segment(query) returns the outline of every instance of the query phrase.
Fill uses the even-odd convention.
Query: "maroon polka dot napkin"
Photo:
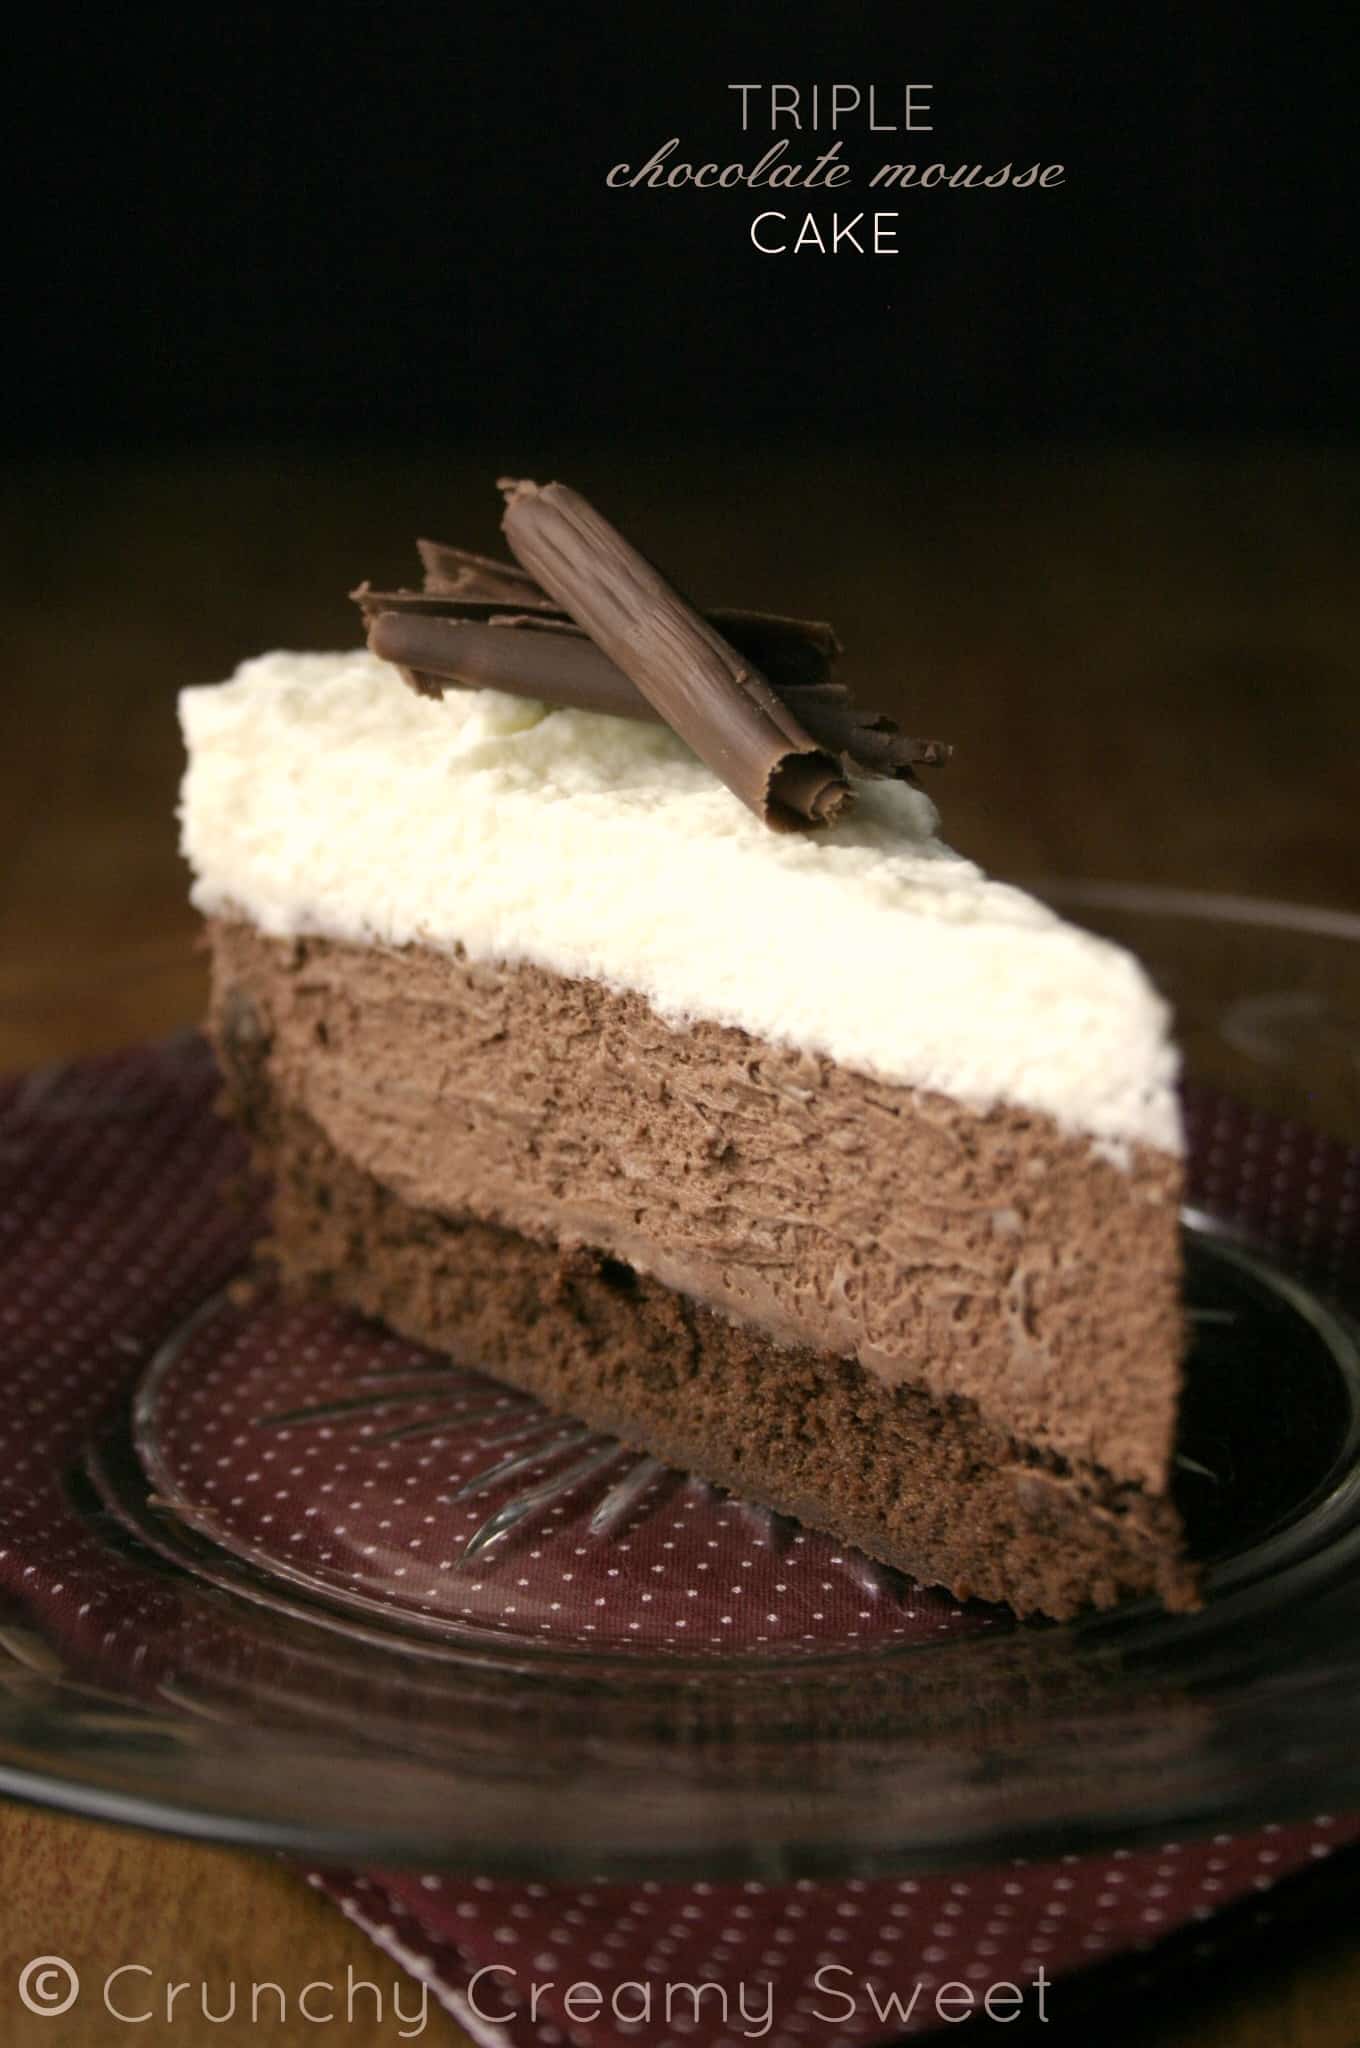
[[[1360,1837],[1360,1816],[1320,1816],[1247,1834],[909,1879],[789,1884],[607,1884],[575,1889],[421,1873],[313,1874],[349,1915],[437,1994],[476,2038],[526,2048],[573,2042],[809,2044],[885,2040],[979,2017],[1009,2024],[1059,2016],[1059,1987],[1119,1956],[1224,1942],[1270,1909],[1259,1896]],[[98,1540],[70,1503],[69,1464],[126,1398],[164,1337],[239,1270],[259,1225],[258,1201],[241,1197],[242,1147],[211,1110],[215,1081],[202,1043],[194,1038],[0,1083],[0,1597],[106,1686],[137,1694],[194,1659],[170,1578],[153,1576]],[[332,1435],[281,1428],[270,1442],[230,1426],[232,1401],[257,1405],[250,1376],[290,1400],[288,1373],[308,1374],[306,1308],[285,1346],[243,1308],[240,1330],[211,1333],[232,1370],[201,1412],[187,1395],[161,1433],[166,1497],[193,1482],[204,1532],[242,1558],[295,1559],[315,1583],[382,1594],[417,1618],[434,1601],[450,1550],[475,1515],[418,1431],[358,1477],[367,1423],[337,1423]],[[717,1512],[679,1489],[608,1570],[616,1585],[547,1602],[538,1626],[592,1640],[627,1640],[635,1621],[655,1646],[682,1642],[680,1627],[779,1632],[786,1647],[827,1629],[921,1635],[948,1625],[949,1602],[922,1592],[894,1605],[870,1600],[833,1545],[809,1535],[779,1554],[755,1532],[742,1538],[754,1599],[708,1597],[684,1518]],[[1189,1102],[1195,1199],[1268,1246],[1280,1262],[1340,1296],[1352,1285],[1360,1223],[1360,1153],[1195,1091]],[[253,1677],[205,1638],[198,1663],[219,1687]],[[378,1336],[376,1370],[409,1369],[411,1348]]]
[[[424,1980],[476,2040],[527,2048],[634,2040],[653,2048],[724,2048],[745,2038],[787,2048],[892,2040],[972,2021],[1039,2026],[1071,2016],[1068,1975],[1119,1956],[1143,1958],[1177,1928],[1194,1927],[1200,1963],[1222,1957],[1229,1935],[1216,1940],[1202,1924],[1224,1914],[1238,1939],[1273,1923],[1261,1895],[1360,1835],[1360,1820],[1321,1815],[1308,1824],[1111,1854],[913,1879],[789,1884],[604,1884],[580,1890],[424,1875],[313,1875],[384,1951]]]

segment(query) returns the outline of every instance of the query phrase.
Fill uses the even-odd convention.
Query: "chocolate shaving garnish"
[[[787,685],[801,687],[828,681],[841,645],[829,624],[739,609],[713,609],[704,616],[780,690]],[[444,618],[492,621],[534,628],[557,626],[586,639],[581,627],[525,575],[524,588],[502,598],[474,591],[471,582],[458,593],[433,586],[437,580],[427,575],[424,591],[381,591],[364,582],[350,594],[369,620],[381,612],[397,612]],[[443,555],[454,555],[461,551],[442,549]]]
[[[660,714],[630,679],[595,643],[566,621],[536,614],[474,616],[472,606],[438,615],[386,609],[383,594],[366,592],[362,599],[368,615],[368,643],[373,652],[398,666],[421,694],[438,697],[449,685],[491,688],[561,706],[657,722]],[[803,683],[780,671],[778,645],[771,639],[776,658],[766,664],[769,680],[818,746],[863,774],[912,780],[914,767],[940,765],[953,750],[941,743],[902,735],[890,718],[857,709],[844,686],[829,679]],[[727,636],[738,651],[754,661],[758,631],[743,645],[745,621],[760,615],[734,614]],[[790,635],[790,649],[810,645]],[[787,665],[796,670],[796,652]]]
[[[663,718],[763,822],[780,830],[831,825],[852,801],[852,790],[838,761],[819,748],[755,666],[683,599],[591,505],[564,485],[501,480],[507,499],[503,526],[515,557],[630,678]]]
[[[843,649],[830,624],[738,609],[714,608],[703,615],[777,685],[815,683],[828,680],[833,662]],[[505,603],[567,619],[540,585],[520,566],[423,539],[416,544],[425,570],[424,593],[457,599]]]
[[[658,713],[624,673],[583,634],[559,630],[515,630],[511,620],[496,623],[383,612],[370,620],[367,643],[375,654],[401,667],[422,694],[440,696],[451,683],[474,688],[492,688],[561,706],[656,722]]]
[[[383,612],[484,622],[508,616],[506,599],[460,597],[456,598],[424,591],[394,590],[375,590],[366,581],[349,594],[367,619]],[[516,624],[522,620],[535,626],[558,623],[579,634],[579,629],[560,611],[515,612]]]
[[[422,539],[416,542],[425,572],[426,593],[515,604],[523,608],[552,608],[553,601],[526,571],[516,565],[441,543]]]
[[[365,583],[350,594],[363,610],[372,650],[395,664],[413,689],[436,698],[451,686],[492,688],[557,705],[665,723],[656,707],[523,566],[427,539],[417,543],[425,573],[423,590],[377,590]],[[713,607],[701,616],[766,680],[811,740],[849,771],[915,782],[915,768],[942,765],[954,751],[943,742],[907,736],[889,716],[860,709],[832,672],[842,645],[829,624],[743,609]]]
[[[856,705],[845,685],[831,680],[790,691],[787,696],[808,732],[826,749],[839,755],[847,764],[865,775],[914,781],[914,768],[943,766],[953,754],[953,744],[903,734],[894,720],[885,714],[865,711]]]

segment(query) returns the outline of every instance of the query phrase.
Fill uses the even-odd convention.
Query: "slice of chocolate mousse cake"
[[[908,764],[880,774],[785,709],[805,684],[765,684],[760,713],[779,729],[758,769],[713,765],[702,705],[684,721],[635,650],[521,534],[517,551],[539,584],[496,594],[542,614],[523,635],[455,591],[445,613],[361,595],[376,646],[389,619],[472,629],[468,654],[431,671],[398,631],[391,654],[269,654],[180,700],[188,753],[182,836],[212,944],[214,1035],[232,1101],[275,1185],[272,1247],[283,1269],[634,1444],[835,1535],[928,1583],[1056,1617],[1148,1592],[1181,1606],[1196,1597],[1168,1487],[1180,1380],[1180,1140],[1167,1012],[1135,960],[952,853]],[[486,633],[503,669],[521,637],[634,681],[646,702],[600,712],[472,686]],[[746,628],[700,622],[724,661]],[[628,565],[610,588],[632,607]]]

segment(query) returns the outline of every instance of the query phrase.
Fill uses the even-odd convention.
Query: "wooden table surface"
[[[1360,890],[1356,757],[1360,726],[1360,459],[1287,446],[1225,451],[1027,451],[976,455],[630,450],[628,455],[558,446],[415,458],[260,456],[93,463],[10,473],[0,486],[5,653],[0,716],[0,1066],[12,1067],[158,1034],[195,1020],[203,982],[175,844],[176,686],[223,675],[243,655],[272,645],[347,646],[356,636],[345,590],[362,576],[409,581],[415,532],[494,547],[497,473],[553,470],[595,495],[689,586],[711,597],[835,619],[860,693],[960,746],[942,795],[950,837],[998,871],[1190,884],[1355,908]],[[26,2015],[15,1997],[16,1970],[32,1955],[59,1952],[90,1978],[133,1959],[170,1978],[283,1981],[383,1974],[367,1941],[289,1871],[270,1861],[0,1808],[0,2042],[82,2048],[126,2038],[128,2028],[79,2006],[56,2022]],[[1099,2016],[1109,2040],[1222,2048],[1350,2048],[1360,2037],[1360,1932],[1291,1942],[1206,1998]],[[141,2042],[316,2038],[315,2026],[206,2026],[184,2017],[141,2027]],[[392,2014],[325,2032],[350,2048],[402,2038]],[[464,2038],[435,2013],[422,2038],[434,2044]],[[1064,2029],[1059,1995],[1047,2039],[1089,2038]]]

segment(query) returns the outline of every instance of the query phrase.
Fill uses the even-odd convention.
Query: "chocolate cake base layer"
[[[985,1422],[972,1404],[904,1385],[890,1387],[845,1357],[774,1343],[597,1251],[559,1251],[499,1226],[412,1207],[341,1155],[309,1117],[275,1098],[264,1057],[248,1062],[238,1046],[231,1068],[233,1102],[275,1184],[273,1252],[287,1281],[324,1289],[406,1335],[450,1353],[630,1443],[855,1545],[927,1585],[1057,1618],[1152,1593],[1174,1608],[1195,1605],[1197,1576],[1183,1554],[1179,1520],[1170,1501],[1022,1445]]]

